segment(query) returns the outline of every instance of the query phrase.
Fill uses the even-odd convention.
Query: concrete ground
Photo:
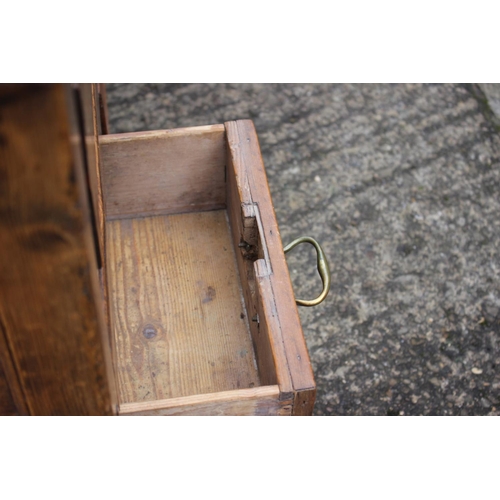
[[[473,85],[219,84],[111,84],[107,86],[112,133],[213,124],[240,118],[253,118],[258,133],[284,244],[301,235],[311,235],[320,241],[329,257],[332,273],[332,289],[326,301],[316,308],[299,308],[318,386],[315,415],[500,415],[500,123],[480,86]],[[311,298],[322,288],[315,271],[313,251],[300,247],[287,257],[297,297]],[[494,97],[495,87],[482,89]]]

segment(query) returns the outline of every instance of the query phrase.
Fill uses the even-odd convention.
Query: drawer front
[[[250,119],[225,123],[228,148],[227,158],[228,162],[227,188],[228,192],[228,212],[232,221],[234,245],[239,249],[238,257],[247,308],[258,321],[252,321],[251,328],[258,359],[262,359],[262,365],[273,363],[282,399],[291,398],[293,415],[307,415],[312,413],[316,390],[312,368],[300,321],[269,188],[256,130]],[[268,368],[265,373],[273,373]]]

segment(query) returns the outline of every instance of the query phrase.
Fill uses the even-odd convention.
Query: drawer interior
[[[119,397],[118,413],[124,415],[306,415],[312,412],[315,394],[315,382],[300,322],[255,129],[250,120],[238,121],[203,127],[99,136],[99,169],[91,186],[98,225],[99,248],[102,252],[102,280],[113,354],[113,365]]]
[[[241,197],[234,172],[229,174],[226,133],[223,125],[174,130],[100,136],[102,190],[105,221],[105,262],[109,316],[120,407],[138,413],[146,404],[160,401],[163,407],[179,403],[192,404],[192,398],[202,395],[217,395],[225,401],[234,393],[237,400],[277,400],[280,394],[266,326],[254,321],[259,312],[254,304],[257,293],[253,273],[254,262],[265,255],[260,245],[241,244],[240,232],[256,238],[255,218],[242,219],[242,213],[252,212],[248,206],[242,211]]]

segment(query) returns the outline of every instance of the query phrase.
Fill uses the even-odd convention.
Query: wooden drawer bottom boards
[[[118,413],[122,415],[311,415],[315,394],[315,383],[291,285],[255,130],[251,121],[237,121],[220,125],[163,131],[99,136],[99,146],[105,221],[105,275],[114,367],[119,399]]]

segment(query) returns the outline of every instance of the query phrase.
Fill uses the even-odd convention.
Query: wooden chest
[[[47,125],[58,129],[51,135],[59,144],[50,155],[43,144],[31,139],[36,130],[21,129],[30,119],[14,117],[16,108],[25,104],[19,96],[4,103],[16,124],[3,126],[4,173],[9,178],[6,189],[25,182],[32,196],[23,212],[38,211],[37,221],[28,221],[12,200],[3,203],[2,209],[16,212],[1,226],[0,237],[16,240],[4,254],[16,268],[16,249],[24,236],[14,233],[13,227],[46,225],[58,238],[56,257],[30,240],[24,260],[30,261],[30,277],[11,269],[2,287],[2,358],[4,399],[17,408],[13,413],[40,414],[196,415],[311,415],[315,396],[315,383],[291,284],[256,133],[252,121],[245,120],[201,127],[111,135],[103,134],[103,96],[97,85],[83,85],[72,90],[55,84],[37,90],[39,99],[49,100],[39,121],[58,120]],[[49,293],[56,297],[71,293],[83,296],[63,305],[66,314],[79,324],[69,333],[67,321],[53,322],[47,314],[58,309],[53,299],[47,303],[47,288],[34,286],[30,296],[42,313],[27,312],[20,303],[27,278],[34,283],[47,278],[47,268],[39,269],[35,262],[42,251],[54,274],[63,273],[57,265],[68,246],[81,249],[75,265],[51,285]],[[61,155],[59,171],[40,176],[32,165],[17,179],[13,137],[19,137],[33,148],[40,165],[54,161],[54,155]],[[38,189],[64,190],[72,170],[76,170],[75,192],[68,204],[50,208],[52,200],[39,196],[33,182],[42,182]],[[78,206],[74,227],[59,213],[76,201]],[[29,94],[32,112],[37,108],[37,97]],[[68,344],[67,335],[78,336]],[[82,318],[82,300],[87,310]]]

